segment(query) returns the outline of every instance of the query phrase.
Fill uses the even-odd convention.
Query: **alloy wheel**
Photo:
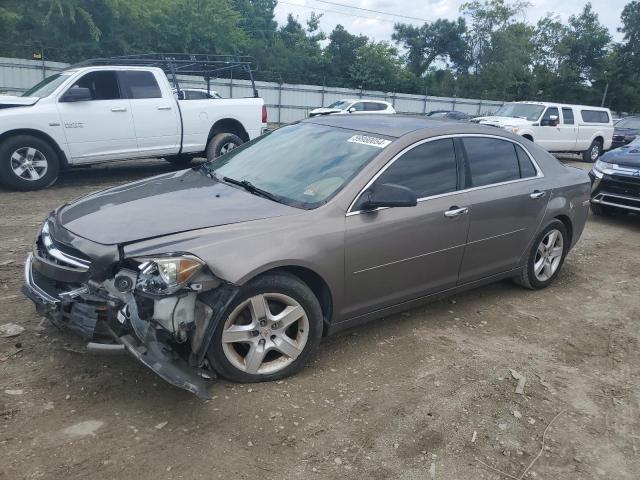
[[[594,144],[592,147],[590,154],[591,160],[595,162],[598,158],[600,155],[600,149],[599,144],[595,143]]]
[[[225,322],[221,338],[223,352],[229,362],[236,368],[244,372],[256,375],[277,373],[290,365],[303,351],[307,343],[309,332],[309,320],[303,307],[294,299],[281,293],[262,293],[254,296],[244,301],[233,310]]]
[[[232,142],[228,142],[224,144],[223,144],[220,150],[220,155],[226,154],[227,153],[237,147],[238,146],[234,143]]]
[[[563,235],[558,229],[552,229],[545,235],[538,246],[534,262],[534,274],[539,281],[544,282],[550,279],[556,272],[561,262],[563,254]]]
[[[34,181],[41,179],[46,173],[48,169],[48,162],[44,154],[40,151],[32,147],[23,147],[18,149],[11,155],[10,164],[11,168],[15,175],[23,180]]]

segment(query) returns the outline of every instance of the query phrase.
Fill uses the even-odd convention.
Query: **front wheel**
[[[292,375],[301,369],[316,349],[321,339],[322,327],[322,312],[317,298],[307,285],[290,273],[266,274],[254,280],[242,288],[234,302],[230,305],[215,331],[209,347],[208,357],[214,369],[222,376],[230,380],[240,382],[257,382],[277,380]]]
[[[6,139],[0,146],[0,180],[3,184],[12,189],[25,191],[42,189],[51,185],[57,180],[60,167],[59,156],[49,143],[37,137],[29,135],[19,135]]]
[[[534,241],[523,269],[520,275],[513,279],[517,284],[526,288],[535,290],[545,288],[553,282],[559,273],[569,248],[569,241],[565,225],[560,220],[554,220],[547,225],[538,235]]]
[[[591,144],[588,150],[587,150],[582,153],[583,161],[590,163],[594,163],[598,159],[602,153],[603,147],[602,143],[598,140],[594,140]]]
[[[227,153],[239,146],[243,143],[242,139],[235,135],[230,133],[218,133],[211,138],[207,146],[206,152],[207,160],[211,161],[218,157]]]

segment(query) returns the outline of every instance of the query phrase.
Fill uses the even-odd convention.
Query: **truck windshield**
[[[62,73],[50,76],[46,78],[28,90],[21,96],[26,97],[34,97],[43,98],[48,96],[60,85],[70,77],[71,73]]]
[[[269,193],[279,201],[295,207],[308,209],[315,208],[326,202],[346,185],[361,169],[391,143],[391,139],[352,130],[307,123],[300,123],[281,128],[256,140],[243,145],[205,165],[204,171],[213,172],[216,178],[222,181],[226,177],[238,182],[247,181],[255,188]]]
[[[537,121],[544,109],[545,106],[528,104],[508,103],[498,109],[494,114],[496,116],[501,116],[519,118],[525,119],[531,121]]]

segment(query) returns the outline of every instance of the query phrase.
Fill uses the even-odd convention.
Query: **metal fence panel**
[[[346,98],[358,98],[390,101],[398,113],[421,114],[434,110],[458,110],[473,115],[487,114],[496,110],[504,102],[461,98],[439,97],[323,86],[256,81],[256,86],[267,107],[269,123],[290,123],[307,117],[310,110],[322,106],[326,106],[338,100]],[[19,95],[44,78],[66,68],[68,64],[57,62],[0,57],[0,94]],[[231,98],[249,97],[253,95],[249,80],[225,79],[211,79],[211,89],[217,91],[222,97]],[[206,81],[201,77],[179,76],[182,88],[206,88]]]

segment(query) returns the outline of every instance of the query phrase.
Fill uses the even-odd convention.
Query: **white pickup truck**
[[[474,118],[472,122],[503,128],[520,135],[538,144],[549,152],[558,153],[577,153],[582,155],[584,161],[593,162],[606,150],[610,149],[614,130],[610,111],[606,108],[587,106],[540,102],[514,102],[505,104],[496,111],[493,115]]]
[[[21,190],[33,190],[47,187],[55,182],[60,170],[71,166],[147,157],[162,157],[171,162],[186,166],[194,157],[203,156],[212,159],[243,143],[261,135],[267,126],[266,108],[262,99],[256,98],[178,100],[163,69],[154,67],[105,65],[71,68],[47,78],[20,97],[0,96],[0,182],[9,188]]]

